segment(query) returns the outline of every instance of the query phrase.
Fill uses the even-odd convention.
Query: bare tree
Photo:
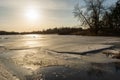
[[[78,2],[77,6],[76,4],[73,11],[75,18],[76,16],[85,27],[87,25],[90,29],[92,33],[93,31],[96,35],[98,33],[101,27],[100,24],[100,20],[102,19],[103,11],[104,13],[104,8],[103,3],[106,1],[104,0],[83,0],[84,2],[84,6],[80,5]]]

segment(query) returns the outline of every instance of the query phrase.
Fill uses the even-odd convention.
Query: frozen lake
[[[120,39],[120,38],[106,37],[93,37],[85,36],[87,37],[83,36],[85,37],[81,36],[67,36],[51,35],[9,35],[11,36],[7,35],[9,36],[0,36],[0,46],[1,48],[12,49],[12,50],[17,49],[35,48],[40,48],[40,47],[53,50],[64,51],[68,52],[73,51],[74,51],[74,48],[81,47],[79,48],[83,48],[85,49],[87,44],[87,46],[91,45],[89,46],[93,45],[92,46],[91,48],[98,45],[98,47],[102,48],[100,47],[104,46],[102,47],[108,47],[105,45],[111,45],[119,43]]]
[[[33,34],[35,35],[4,35],[0,36],[0,59],[3,64],[9,69],[7,70],[11,70],[11,73],[16,76],[21,80],[38,80],[39,77],[39,80],[114,80],[118,80],[120,75],[119,71],[120,67],[120,64],[118,59],[113,59],[110,57],[106,57],[106,55],[102,54],[103,49],[104,50],[113,49],[120,50],[120,38],[114,37],[98,37],[92,36],[94,37],[86,36],[63,35],[37,35]]]

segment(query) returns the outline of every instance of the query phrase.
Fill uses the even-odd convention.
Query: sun
[[[40,14],[36,9],[30,8],[26,10],[25,13],[25,18],[30,21],[38,21],[36,20],[40,19]]]

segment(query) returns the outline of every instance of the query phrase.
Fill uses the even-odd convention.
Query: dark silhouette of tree
[[[0,35],[16,35],[20,33],[18,32],[10,32],[4,31],[0,31]]]
[[[78,32],[82,31],[82,28],[76,28],[64,27],[60,27],[62,28],[57,28],[49,29],[42,31],[41,30],[41,34],[57,34],[64,35],[68,35]]]
[[[116,5],[112,12],[111,17],[112,15],[112,20],[113,26],[115,30],[119,30],[120,32],[120,0],[118,0],[116,3]]]
[[[104,32],[107,32],[113,34],[111,35],[119,35],[120,34],[120,0],[118,0],[114,6],[111,6],[109,10],[104,13],[106,14],[104,14],[102,22],[104,22],[104,27],[103,25]],[[119,34],[118,34],[118,33],[119,33]]]
[[[16,35],[19,34],[17,35],[22,34],[54,34],[67,35],[79,34],[82,30],[83,32],[82,28],[74,28],[70,27],[72,28],[68,27],[62,27],[58,28],[50,28],[45,30],[39,31],[25,32],[20,32],[22,33],[16,32],[10,32],[4,31],[0,31],[0,35]]]
[[[83,0],[85,4],[85,6],[83,7],[79,5],[79,3],[76,5],[73,11],[75,17],[77,17],[84,26],[89,26],[91,32],[94,32],[95,34],[99,34],[98,33],[101,28],[100,23],[101,25],[101,21],[103,14],[104,10],[105,12],[103,4],[105,0]]]
[[[113,29],[112,20],[111,12],[109,11],[110,12],[106,11],[104,15],[102,20],[103,24],[102,27],[104,30],[106,28]]]

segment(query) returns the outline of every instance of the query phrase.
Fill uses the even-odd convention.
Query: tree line
[[[101,34],[102,35],[120,35],[120,0],[116,0],[118,1],[115,3],[116,4],[109,7],[106,7],[107,3],[105,5],[105,1],[110,1],[108,0],[82,0],[84,1],[84,5],[80,5],[80,3],[76,4],[73,11],[75,17],[78,18],[78,19],[82,25],[80,25],[85,27],[87,26],[91,34],[97,35]]]
[[[10,32],[4,31],[0,31],[0,35],[14,35],[21,34],[19,35],[24,34],[55,34],[64,35],[68,35],[79,34],[84,30],[81,28],[67,27],[62,27],[58,28],[50,28],[45,30],[41,30],[29,32]]]

